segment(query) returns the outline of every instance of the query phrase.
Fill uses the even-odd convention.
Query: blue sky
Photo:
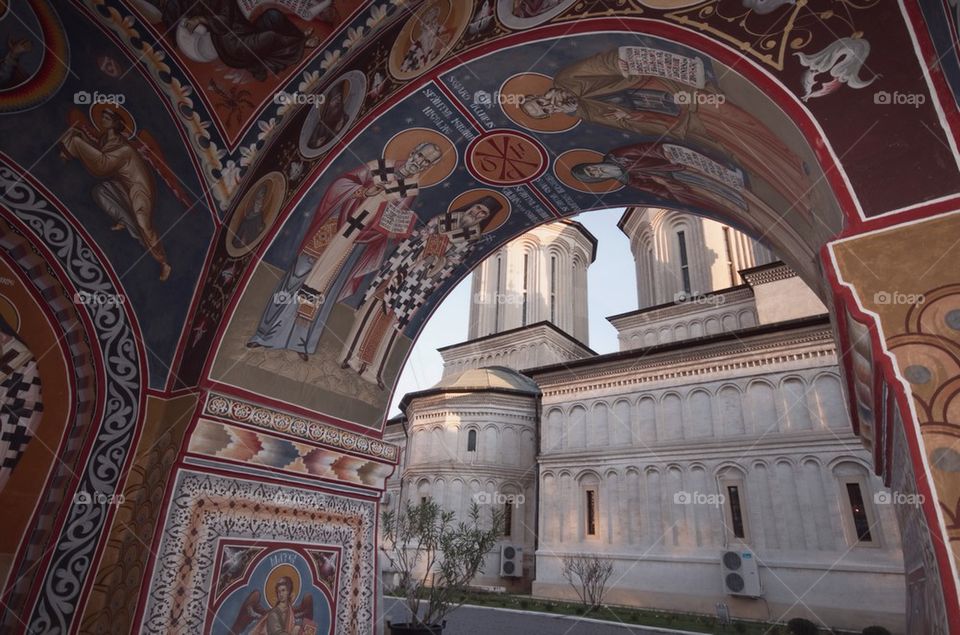
[[[597,237],[599,247],[596,260],[588,269],[588,285],[590,330],[589,335],[591,348],[601,354],[616,351],[618,347],[615,328],[604,318],[637,308],[635,269],[627,238],[616,226],[624,210],[619,208],[585,213],[573,218],[580,222]],[[439,381],[442,373],[442,359],[435,349],[467,340],[471,277],[469,275],[453,290],[427,322],[416,343],[401,374],[391,406],[390,417],[398,413],[397,404],[407,392],[429,388]]]

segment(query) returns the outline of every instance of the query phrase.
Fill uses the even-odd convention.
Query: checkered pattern
[[[0,377],[4,378],[0,384],[0,489],[5,484],[14,468],[22,456],[28,443],[33,437],[42,415],[41,384],[36,362],[23,345],[15,340],[11,340],[3,344],[3,351],[0,357]]]

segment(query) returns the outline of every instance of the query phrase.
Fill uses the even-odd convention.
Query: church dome
[[[477,369],[468,369],[461,373],[444,378],[434,386],[433,390],[455,389],[459,391],[466,390],[481,390],[490,389],[509,390],[525,392],[532,394],[539,394],[540,390],[536,382],[514,370],[503,366],[491,366]]]

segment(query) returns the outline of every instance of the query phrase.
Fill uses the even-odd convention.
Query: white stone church
[[[474,272],[468,341],[441,349],[445,371],[437,386],[405,395],[400,405],[404,415],[391,420],[386,440],[402,445],[402,462],[388,485],[387,510],[428,496],[461,515],[474,500],[503,507],[508,521],[500,547],[491,554],[478,585],[530,591],[537,597],[575,598],[560,570],[563,555],[595,552],[615,562],[606,603],[714,614],[720,607],[734,617],[783,621],[798,616],[836,628],[860,629],[875,624],[903,633],[905,585],[899,534],[888,492],[870,469],[870,458],[852,431],[838,369],[836,344],[825,307],[794,273],[748,236],[719,223],[672,211],[637,208],[627,210],[618,226],[629,238],[636,265],[638,310],[607,318],[619,332],[620,351],[599,356],[588,347],[587,270],[595,255],[596,239],[578,222],[562,221],[537,228],[503,247]]]

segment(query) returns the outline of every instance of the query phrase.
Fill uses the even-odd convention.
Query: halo
[[[16,305],[5,296],[0,295],[0,315],[14,331],[19,332],[21,323],[21,318],[19,313],[16,308]]]
[[[358,70],[350,70],[339,77],[323,91],[324,99],[328,98],[332,90],[346,90],[346,96],[344,102],[344,110],[347,115],[347,120],[340,130],[336,131],[333,137],[322,146],[317,149],[307,145],[314,128],[318,124],[321,108],[317,107],[311,107],[301,128],[298,141],[300,153],[306,158],[310,159],[318,157],[326,152],[343,137],[353,124],[359,112],[366,94],[367,80],[365,74]]]
[[[257,247],[272,226],[277,216],[286,192],[286,182],[281,172],[270,172],[262,177],[248,189],[235,209],[227,227],[225,247],[228,254],[235,258],[242,257]],[[245,219],[247,209],[253,202],[255,193],[264,183],[267,188],[267,197],[264,204],[263,219],[264,227],[254,240],[245,246],[240,248],[235,247],[232,241],[241,222]]]
[[[579,117],[561,113],[557,113],[542,119],[537,119],[528,115],[521,109],[518,97],[525,95],[541,95],[554,86],[552,77],[540,73],[530,72],[525,72],[513,75],[503,82],[499,90],[500,96],[498,100],[505,115],[515,123],[526,129],[539,132],[554,133],[567,131],[577,126],[581,122]]]
[[[466,29],[474,8],[474,0],[428,0],[411,15],[396,38],[390,52],[388,63],[389,73],[399,80],[408,80],[420,76],[442,61],[459,40]],[[425,13],[435,7],[441,8],[442,24],[450,32],[439,54],[420,68],[408,71],[401,70],[402,61],[409,49],[415,30],[422,26],[422,19]]]
[[[436,131],[425,128],[411,128],[398,133],[388,141],[383,150],[383,157],[396,161],[404,161],[418,144],[427,142],[436,144],[441,149],[441,157],[439,161],[418,176],[417,181],[420,188],[430,187],[444,180],[451,175],[458,163],[458,153],[453,143],[444,135]]]
[[[557,178],[565,185],[570,188],[581,192],[599,194],[613,192],[623,188],[624,184],[614,178],[595,183],[585,183],[576,178],[571,172],[574,166],[583,163],[595,163],[603,161],[603,155],[597,151],[586,149],[571,149],[559,155],[554,163],[554,172]]]
[[[448,212],[463,206],[469,205],[486,196],[492,197],[501,203],[501,209],[487,224],[483,232],[485,235],[497,229],[504,224],[511,213],[512,207],[509,200],[499,192],[490,189],[482,188],[478,188],[463,192],[453,199],[447,209]]]
[[[528,18],[522,18],[515,15],[512,8],[513,0],[497,0],[497,16],[504,25],[511,29],[518,30],[522,30],[531,28],[547,22],[560,15],[576,2],[576,0],[563,0],[555,7],[539,15]]]
[[[104,103],[97,103],[90,106],[90,120],[98,131],[102,131],[100,124],[100,116],[106,109],[119,116],[123,123],[127,133],[127,135],[131,137],[135,135],[137,130],[135,121],[131,113],[122,106],[116,104]]]
[[[290,603],[293,604],[298,599],[301,588],[301,580],[299,571],[291,564],[285,563],[277,566],[271,570],[265,580],[263,591],[268,603],[271,608],[275,606],[277,602],[276,585],[280,578],[285,576],[290,577],[293,582],[293,587],[290,594]]]

